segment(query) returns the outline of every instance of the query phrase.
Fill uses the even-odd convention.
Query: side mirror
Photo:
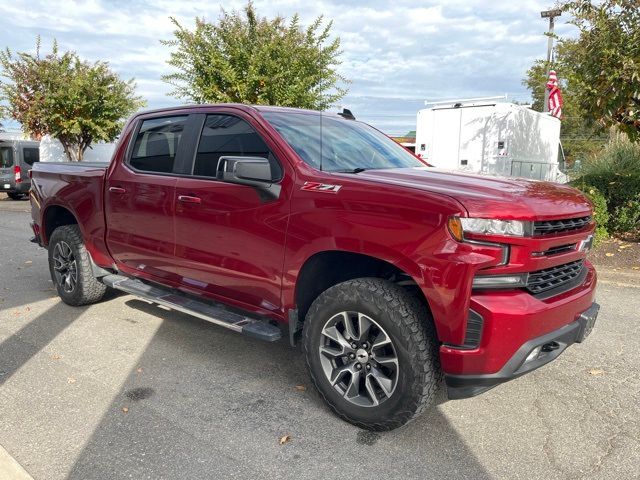
[[[220,156],[217,167],[217,178],[225,182],[256,187],[259,191],[264,193],[269,197],[278,198],[280,193],[280,185],[273,183],[273,177],[271,165],[268,159],[260,157]]]

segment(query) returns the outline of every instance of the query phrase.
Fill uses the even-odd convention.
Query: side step
[[[153,303],[159,304],[167,307],[202,319],[252,337],[271,342],[279,340],[281,336],[280,329],[264,320],[248,317],[229,310],[222,304],[195,299],[181,292],[151,285],[141,281],[120,275],[112,274],[101,278],[102,282],[109,287],[126,292]]]

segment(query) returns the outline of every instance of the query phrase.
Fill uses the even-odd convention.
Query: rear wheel
[[[414,418],[433,403],[440,384],[441,376],[438,359],[436,338],[429,313],[425,306],[401,287],[385,280],[374,278],[363,278],[345,282],[330,288],[320,295],[312,305],[305,320],[304,347],[308,368],[314,383],[325,400],[340,417],[360,427],[372,430],[389,430],[401,426]]]
[[[90,257],[85,247],[78,225],[65,225],[55,229],[50,239],[48,252],[51,277],[59,295],[64,302],[73,306],[79,306],[94,303],[102,299],[107,287],[94,277]]]
[[[8,197],[14,200],[19,200],[23,198],[24,194],[16,192],[7,192]]]

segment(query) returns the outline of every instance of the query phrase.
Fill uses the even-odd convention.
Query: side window
[[[172,173],[176,155],[188,116],[175,116],[150,119],[142,122],[135,141],[129,164],[137,170],[148,172]]]
[[[0,168],[8,168],[13,166],[13,151],[12,147],[0,147]]]
[[[221,156],[260,157],[270,159],[272,175],[273,180],[279,180],[282,175],[281,167],[259,134],[245,121],[237,117],[221,114],[207,115],[200,139],[194,165],[193,174],[197,176],[216,177],[218,162]]]
[[[29,165],[32,166],[35,162],[39,162],[39,148],[24,148],[23,150],[23,154],[24,162]]]

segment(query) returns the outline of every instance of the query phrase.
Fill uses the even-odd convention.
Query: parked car
[[[127,123],[110,164],[36,163],[32,173],[32,226],[37,243],[48,248],[51,277],[63,302],[81,306],[99,301],[109,286],[262,340],[275,341],[286,335],[292,345],[302,343],[310,376],[321,395],[340,417],[365,429],[384,430],[401,426],[435,403],[443,391],[452,399],[471,397],[555,360],[571,343],[582,342],[591,331],[599,308],[595,301],[596,271],[586,258],[594,229],[591,205],[579,191],[558,184],[450,173],[432,169],[374,128],[350,118],[312,111],[261,106],[215,105],[172,108],[137,114]]]
[[[39,161],[39,143],[34,141],[16,140],[0,140],[0,192],[5,192],[11,199],[18,200],[28,194],[30,187],[30,180],[28,172],[35,163]]]

